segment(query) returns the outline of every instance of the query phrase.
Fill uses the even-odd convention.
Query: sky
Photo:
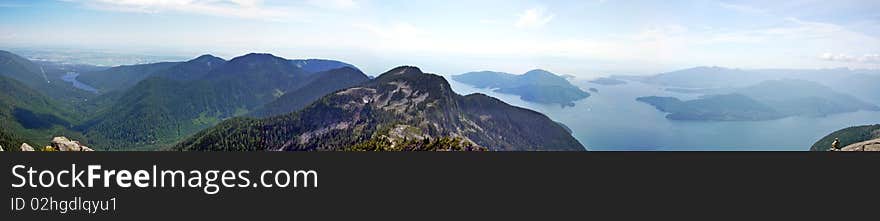
[[[494,0],[289,0],[283,1],[259,0],[0,0],[0,49],[30,47],[42,48],[63,47],[186,56],[191,57],[209,53],[228,59],[252,52],[264,52],[287,58],[322,58],[342,60],[356,65],[369,74],[378,74],[400,65],[416,65],[426,71],[445,75],[484,70],[520,73],[539,68],[562,74],[591,77],[613,74],[652,74],[699,66],[718,66],[749,69],[766,68],[835,68],[840,67],[880,69],[880,0],[731,1],[723,0],[638,1],[632,0],[564,0],[548,1]]]

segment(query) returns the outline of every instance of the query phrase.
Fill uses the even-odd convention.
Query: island
[[[827,87],[813,82],[802,80],[771,80],[747,87],[715,91],[711,94],[702,96],[696,99],[684,101],[674,97],[664,97],[652,96],[640,97],[635,100],[654,106],[657,110],[668,113],[667,118],[673,120],[714,121],[756,121],[777,119],[794,116],[825,116],[833,114],[852,112],[863,110],[873,111],[880,110],[876,105],[867,103],[847,94],[838,93]]]
[[[569,106],[574,106],[575,101],[587,98],[590,94],[573,85],[563,77],[555,74],[548,71],[537,69],[525,73],[521,75],[517,75],[501,72],[485,71],[464,73],[464,74],[452,76],[453,80],[479,88],[491,88],[500,93],[519,95],[523,100],[531,102],[549,104],[559,104],[564,107]]]
[[[604,77],[593,80],[589,81],[591,83],[608,86],[618,85],[622,85],[628,83],[625,81],[614,78]]]

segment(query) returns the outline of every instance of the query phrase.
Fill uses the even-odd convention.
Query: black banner
[[[248,219],[271,216],[294,220],[307,218],[328,220],[393,218],[409,220],[431,219],[532,218],[540,220],[570,220],[574,217],[590,217],[600,215],[627,217],[653,216],[649,211],[659,210],[676,213],[693,214],[687,211],[725,211],[743,214],[772,208],[776,211],[798,211],[802,215],[831,208],[858,208],[871,205],[855,203],[862,200],[876,201],[880,195],[877,190],[879,154],[807,152],[780,153],[724,152],[701,153],[679,152],[624,153],[610,152],[489,152],[485,153],[437,152],[364,153],[358,152],[163,152],[17,153],[0,153],[5,174],[2,181],[8,220],[27,220],[33,218],[64,218],[73,220],[168,219]],[[77,170],[87,169],[89,165],[101,165],[101,171],[113,170],[144,171],[151,174],[153,170],[210,171],[249,171],[251,183],[245,186],[221,187],[213,195],[198,187],[137,187],[103,186],[105,180],[96,180],[94,187],[13,187],[24,182],[13,170],[27,179],[26,168],[33,167],[35,171],[70,171],[73,164]],[[315,186],[258,187],[255,177],[266,171],[315,171]],[[114,209],[83,210],[87,202],[109,202]],[[70,176],[63,173],[60,183],[67,183]],[[36,182],[49,183],[48,174]],[[279,180],[268,178],[270,185]],[[62,203],[67,212],[59,211]],[[115,178],[107,181],[115,185]]]

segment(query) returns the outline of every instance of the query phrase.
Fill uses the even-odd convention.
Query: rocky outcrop
[[[44,148],[43,151],[72,151],[76,152],[81,151],[94,151],[94,150],[82,144],[78,141],[73,141],[65,137],[56,137],[51,140],[51,145]],[[21,147],[21,151],[37,151],[33,147],[26,143],[22,143]]]
[[[874,139],[849,145],[841,149],[840,151],[880,151],[880,139]]]
[[[88,147],[83,145],[78,141],[72,141],[65,137],[54,137],[51,143],[54,148],[59,151],[93,151],[92,149]]]
[[[20,148],[21,151],[35,151],[35,149],[26,143],[22,143],[21,147]]]

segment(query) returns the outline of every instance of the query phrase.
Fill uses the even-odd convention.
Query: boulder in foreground
[[[20,148],[21,151],[35,151],[35,149],[26,143],[22,143],[21,147]]]
[[[56,137],[52,139],[50,146],[46,146],[42,151],[60,151],[69,152],[90,151],[94,151],[94,150],[82,144],[78,141],[72,141],[67,138],[62,136],[63,137]],[[26,143],[22,143],[21,148],[20,146],[21,151],[37,151],[33,147]]]
[[[874,139],[849,145],[841,149],[840,151],[880,151],[880,139]]]

